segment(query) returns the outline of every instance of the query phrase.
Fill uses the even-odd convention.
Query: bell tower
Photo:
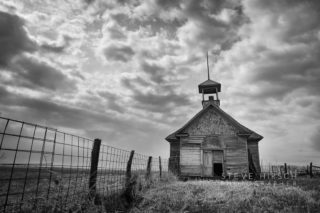
[[[201,93],[202,95],[202,102],[203,108],[204,108],[210,104],[213,104],[217,106],[220,106],[219,92],[221,92],[221,84],[210,79],[209,65],[208,58],[208,52],[207,55],[207,66],[208,80],[204,81],[204,82],[198,85],[200,95]],[[207,100],[205,100],[205,95],[209,95]]]

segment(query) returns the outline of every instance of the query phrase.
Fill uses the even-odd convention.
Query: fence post
[[[287,174],[287,165],[288,164],[284,163],[284,174]]]
[[[313,173],[312,162],[310,164],[310,177],[312,178],[313,177]]]
[[[91,155],[91,165],[90,169],[89,186],[89,193],[90,199],[94,198],[95,200],[95,204],[99,203],[98,202],[98,198],[96,196],[96,188],[97,172],[99,157],[100,148],[101,144],[101,139],[95,139],[94,141],[92,150]]]
[[[159,172],[160,174],[159,175],[161,180],[162,174],[162,169],[161,158],[159,155]]]
[[[126,184],[129,184],[131,177],[131,169],[133,158],[135,152],[133,149],[130,154],[129,161],[128,159],[126,170]]]
[[[150,179],[151,172],[151,168],[152,156],[149,156],[148,161],[146,175],[146,180]]]

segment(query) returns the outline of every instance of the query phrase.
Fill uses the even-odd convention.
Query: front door
[[[213,166],[212,161],[213,163],[213,157],[211,149],[210,151],[204,150],[203,153],[203,176],[206,177],[212,177],[213,173]]]
[[[222,176],[223,172],[223,151],[221,150],[204,150],[203,153],[203,176],[206,177],[218,176]]]

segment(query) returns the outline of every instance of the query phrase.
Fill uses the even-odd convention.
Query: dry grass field
[[[67,168],[63,169],[57,168],[51,170],[47,168],[32,167],[27,170],[22,167],[14,169],[12,176],[11,183],[10,181],[11,168],[5,167],[0,167],[0,212],[90,212],[113,212],[117,209],[125,210],[128,207],[123,205],[124,200],[118,200],[125,188],[125,175],[124,171],[111,171],[107,170],[99,171],[97,177],[97,193],[104,205],[94,205],[94,199],[89,196],[89,170],[73,169]],[[136,179],[144,180],[144,171],[138,170],[134,172]],[[151,173],[153,182],[158,182],[159,177],[157,173]],[[8,188],[10,183],[10,189],[8,194]],[[134,187],[139,187],[135,183]],[[143,188],[146,188],[144,184]]]
[[[292,186],[292,182],[288,184],[276,184],[257,182],[250,182],[206,181],[205,180],[181,182],[182,181],[165,182],[158,184],[139,194],[137,201],[131,211],[132,213],[153,212],[205,212],[255,212],[285,212],[289,213],[294,212],[313,212],[315,213],[320,212],[320,179],[300,178],[295,181],[296,186]]]
[[[143,175],[133,175],[130,183],[125,189],[124,180],[124,176],[111,175],[98,177],[98,182],[100,195],[101,205],[94,205],[94,199],[89,199],[87,186],[88,180],[85,170],[83,175],[77,174],[68,175],[58,174],[52,175],[52,181],[49,196],[47,195],[49,183],[48,178],[50,174],[45,169],[39,184],[39,192],[37,197],[31,197],[26,193],[22,203],[20,194],[10,196],[9,202],[17,202],[7,208],[8,212],[114,212],[129,212],[133,213],[152,212],[185,212],[222,212],[297,212],[320,212],[320,178],[298,177],[295,181],[289,180],[287,184],[262,182],[240,181],[194,180],[184,182],[178,181],[176,177],[172,175],[164,174],[160,181],[157,174],[147,182]],[[25,191],[32,192],[36,191],[37,181],[35,172],[30,171],[30,177],[34,182],[28,182]],[[24,179],[16,180],[12,183],[11,193],[21,191]],[[0,188],[1,193],[5,193],[7,188],[7,184],[2,184]],[[0,199],[3,206],[5,196]],[[2,178],[6,174],[2,172]],[[118,187],[116,191],[114,187]]]

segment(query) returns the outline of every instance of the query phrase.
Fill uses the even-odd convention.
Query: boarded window
[[[200,165],[201,163],[201,157],[200,150],[200,146],[182,146],[181,149],[180,156],[181,156],[180,160],[180,164],[183,165]]]

